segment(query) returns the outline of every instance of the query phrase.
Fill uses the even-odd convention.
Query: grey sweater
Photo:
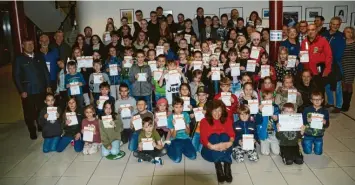
[[[130,121],[132,116],[130,117],[128,117],[122,118],[120,114],[121,112],[117,110],[121,107],[119,106],[122,105],[128,104],[132,106],[133,107],[132,114],[133,116],[136,110],[136,101],[133,97],[129,97],[129,98],[125,100],[119,99],[115,102],[115,108],[116,110],[114,111],[120,115],[120,119],[122,120],[124,130],[125,129],[129,129],[130,127]]]
[[[135,96],[147,96],[152,94],[152,82],[151,84],[152,79],[152,75],[150,67],[147,65],[139,66],[136,64],[134,65],[133,65],[130,71],[130,81],[132,84],[132,95]],[[147,81],[142,82],[138,82],[136,78],[134,77],[139,73],[146,73]]]
[[[90,90],[94,93],[100,93],[100,87],[99,89],[100,83],[94,83],[94,73],[93,73],[91,74],[90,75],[89,80],[89,84]],[[108,82],[109,85],[110,83],[110,81],[108,75],[105,73],[99,73],[102,74],[103,78],[103,82]]]

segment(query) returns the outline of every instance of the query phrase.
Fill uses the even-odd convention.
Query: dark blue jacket
[[[110,57],[106,62],[104,66],[104,70],[107,75],[109,76],[111,86],[112,85],[119,85],[120,83],[121,72],[119,70],[118,75],[114,76],[110,76],[110,73],[106,71],[108,70],[106,69],[109,69],[109,65],[112,64],[117,64],[117,65],[122,71],[122,61],[116,57]]]
[[[46,92],[46,88],[50,86],[50,78],[48,70],[46,64],[42,55],[35,54],[33,59],[24,54],[19,55],[21,56],[16,57],[13,67],[13,76],[15,84],[19,93],[26,92],[29,94],[37,94]]]
[[[325,108],[323,107],[317,110],[315,109],[313,105],[308,107],[307,106],[304,110],[303,115],[303,123],[305,126],[305,130],[304,135],[306,136],[310,136],[321,137],[324,135],[325,129],[329,127],[330,122],[329,121],[329,111]],[[309,117],[311,117],[311,113],[316,113],[325,115],[324,116],[325,121],[326,119],[326,123],[327,124],[323,125],[323,129],[316,129],[310,128],[310,124],[307,119]]]
[[[333,65],[334,63],[338,64],[341,74],[343,74],[343,70],[342,68],[341,61],[346,44],[346,41],[342,32],[338,31],[333,34],[330,34],[329,30],[324,32],[323,37],[327,39],[331,47],[332,51],[333,61]]]
[[[167,53],[166,55],[165,53],[166,60],[177,60],[177,57],[172,50],[173,49],[169,49]]]
[[[55,81],[57,80],[58,68],[57,62],[59,58],[59,54],[57,49],[55,48],[53,49],[49,49],[47,53],[48,54],[41,53],[40,51],[40,54],[42,54],[44,58],[46,63],[49,62],[50,66],[49,72],[50,74],[50,79],[51,81]]]
[[[100,99],[98,98],[102,95],[98,96],[95,96],[94,99],[94,106],[96,109],[96,113],[98,116],[102,116],[103,112],[103,109],[99,109],[98,106],[97,101]],[[106,101],[109,101],[111,105],[115,105],[115,99],[111,96],[108,97],[110,98]],[[111,107],[112,110],[115,110],[114,107]]]
[[[236,137],[234,142],[234,146],[239,146],[239,139],[240,141],[243,137],[243,134],[252,134],[254,135],[254,139],[257,140],[256,127],[256,123],[252,121],[248,121],[244,122],[244,121],[239,120],[233,124],[233,128],[235,132],[235,137]]]
[[[296,37],[296,44],[289,43],[291,42],[287,39],[284,41],[282,41],[280,46],[283,46],[287,48],[289,53],[289,55],[294,55],[298,57],[300,52],[300,43],[299,45],[298,40]]]
[[[274,131],[276,131],[276,125],[278,121],[274,121],[271,117],[272,116],[262,116],[262,113],[259,113],[256,120],[257,126],[257,130],[258,138],[261,140],[265,140],[268,138],[268,134],[267,130],[269,122],[272,122]],[[273,103],[274,112],[273,115],[277,115],[277,117],[280,113],[280,111],[279,106]]]
[[[67,89],[67,91],[70,97],[71,93],[71,92],[70,88],[67,88],[67,85],[71,83],[77,82],[80,83],[81,81],[82,85],[81,87],[80,85],[80,95],[83,95],[83,88],[86,84],[86,83],[82,74],[77,72],[77,73],[73,75],[69,74],[66,74],[65,77],[65,86]]]

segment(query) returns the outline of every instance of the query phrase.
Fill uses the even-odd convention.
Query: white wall
[[[134,9],[134,11],[139,9],[143,11],[144,18],[149,18],[149,12],[156,9],[157,6],[162,6],[166,10],[173,10],[174,19],[177,21],[177,15],[182,12],[185,16],[185,18],[192,18],[196,12],[196,8],[200,6],[204,8],[205,14],[215,14],[219,17],[219,7],[243,7],[243,16],[244,18],[248,17],[251,11],[258,11],[260,16],[261,14],[262,8],[268,8],[270,2],[266,1],[229,1],[225,2],[216,0],[217,1],[208,1],[204,2],[200,1],[166,1],[162,2],[146,1],[141,2],[137,1],[125,2],[109,1],[111,2],[95,1],[79,1],[77,11],[79,28],[82,31],[85,26],[90,26],[93,28],[93,32],[97,34],[102,35],[108,17],[112,17],[114,20],[117,27],[119,27],[120,17],[120,9]],[[350,22],[350,18],[351,12],[355,12],[355,1],[339,2],[333,2],[327,1],[323,2],[319,1],[308,2],[304,1],[284,1],[284,6],[302,6],[302,19],[305,19],[305,9],[308,7],[323,7],[322,14],[328,22],[334,15],[334,6],[341,5],[348,5],[348,16],[347,23],[343,23],[342,27],[348,26]]]

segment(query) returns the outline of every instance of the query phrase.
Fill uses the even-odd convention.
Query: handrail
[[[71,19],[71,25],[74,25],[75,15],[75,10],[76,4],[75,2],[73,3],[69,3],[70,9],[64,20],[62,21],[58,29],[59,30],[65,31],[64,30],[64,24],[70,17]]]

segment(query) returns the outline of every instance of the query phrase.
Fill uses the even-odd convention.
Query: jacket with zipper
[[[132,84],[132,95],[135,96],[147,96],[152,94],[152,86],[151,82],[152,78],[152,75],[150,67],[147,65],[139,66],[136,64],[132,66],[132,67],[130,70],[130,81]],[[138,82],[135,76],[139,73],[146,73],[146,76],[147,80],[143,82]]]

